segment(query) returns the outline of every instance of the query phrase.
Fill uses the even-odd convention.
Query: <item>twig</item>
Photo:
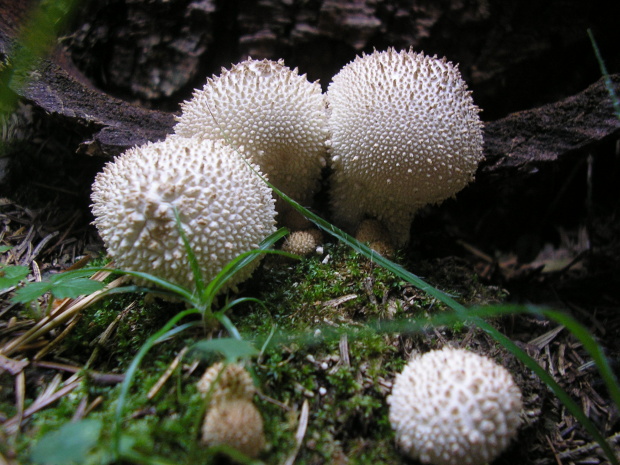
[[[4,428],[9,434],[13,434],[18,430],[21,425],[21,423],[35,413],[61,398],[79,386],[82,380],[78,380],[66,385],[57,391],[53,392],[51,388],[56,388],[60,382],[60,377],[53,380],[45,391],[35,400],[33,404],[24,411],[22,417],[16,416],[8,420],[3,424]]]
[[[149,391],[147,397],[150,401],[154,398],[163,386],[174,372],[188,349],[186,345],[179,353],[163,374]]]
[[[120,277],[110,283],[103,289],[77,299],[69,299],[53,312],[39,321],[35,326],[25,333],[5,345],[0,351],[1,354],[9,355],[26,344],[37,339],[41,336],[48,333],[53,329],[59,326],[67,321],[84,308],[102,298],[107,290],[120,286],[125,281],[125,277]]]
[[[309,415],[309,405],[307,399],[303,403],[299,419],[299,423],[297,431],[295,435],[295,439],[296,443],[294,449],[286,460],[282,465],[293,465],[300,449],[306,432]]]

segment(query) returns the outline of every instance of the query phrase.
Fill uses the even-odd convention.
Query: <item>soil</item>
[[[542,306],[562,310],[580,322],[600,345],[616,375],[620,372],[620,188],[620,140],[615,133],[550,162],[512,175],[484,176],[448,202],[422,210],[412,225],[412,241],[395,259],[406,268],[469,306],[503,303]],[[105,18],[86,11],[78,20],[85,27],[73,30],[70,56],[99,91],[151,108],[173,111],[203,75],[249,52],[268,55],[281,52],[301,67],[308,61],[300,55],[312,40],[299,38],[304,16],[322,4],[322,27],[341,20],[346,8],[372,8],[353,11],[368,29],[320,39],[337,47],[325,58],[315,61],[307,72],[322,79],[352,54],[378,46],[418,42],[441,54],[452,52],[463,59],[465,72],[488,121],[577,94],[598,79],[590,50],[558,26],[551,37],[533,37],[516,6],[500,9],[490,1],[492,14],[514,19],[515,36],[500,31],[481,8],[452,9],[444,15],[421,2],[435,25],[427,30],[419,20],[419,38],[380,32],[394,2],[308,2],[307,11],[299,6],[285,42],[278,42],[278,25],[261,29],[262,14],[244,15],[253,20],[230,29],[212,22],[235,13],[218,1],[190,2],[193,20],[203,15],[214,30],[202,33],[192,22],[170,33],[192,38],[197,51],[193,59],[185,42],[176,62],[184,72],[175,81],[168,72],[159,87],[145,86],[147,69],[160,69],[162,57],[148,48],[149,63],[125,76],[112,65],[129,58],[131,20],[143,26],[146,2],[107,2],[102,7],[107,16],[124,8],[126,22],[112,23],[117,35],[106,35]],[[509,369],[523,393],[523,426],[513,445],[493,464],[586,464],[609,463],[588,432],[537,377],[486,333],[474,327],[441,326],[421,333],[391,332],[382,341],[392,350],[378,355],[351,342],[348,350],[336,345],[300,346],[293,342],[282,345],[279,365],[274,355],[256,363],[256,373],[262,384],[261,405],[281,422],[267,421],[268,442],[279,438],[292,444],[298,406],[306,399],[311,401],[309,427],[295,463],[413,463],[396,452],[390,433],[378,441],[376,418],[385,418],[385,405],[341,413],[336,403],[359,398],[378,399],[388,394],[395,371],[411,354],[449,345],[463,347],[491,357]],[[105,254],[89,210],[90,184],[107,159],[83,154],[86,128],[63,116],[48,114],[30,100],[22,108],[28,129],[13,147],[0,198],[1,244],[13,247],[2,259],[4,265],[20,264],[30,267],[29,279],[37,281]],[[240,289],[241,295],[260,297],[274,309],[272,317],[297,332],[332,326],[359,327],[378,316],[385,321],[396,302],[402,315],[432,314],[441,310],[424,293],[410,285],[377,275],[377,267],[361,257],[355,257],[326,237],[325,249],[333,255],[328,267],[340,278],[316,301],[304,301],[299,289],[313,284],[312,275],[327,256],[311,257],[301,264],[268,263]],[[73,349],[62,342],[72,331],[98,338],[107,327],[76,318],[0,359],[0,406],[11,406],[0,412],[0,462],[15,464],[27,459],[28,441],[17,436],[39,438],[46,417],[23,413],[59,373],[65,382],[86,363],[90,340]],[[529,354],[563,387],[620,455],[619,413],[584,345],[564,327],[531,313],[491,319],[492,325]],[[11,291],[0,294],[0,347],[4,347],[40,319],[37,309],[11,304]],[[127,365],[127,354],[110,347],[90,368],[96,371],[95,384],[117,386]],[[620,52],[602,11],[590,17],[601,38],[611,73],[620,71]],[[349,367],[356,386],[349,395],[327,374],[349,351],[354,355]],[[482,51],[474,58],[447,39],[451,21],[468,32]],[[158,303],[161,320],[134,324],[147,336],[131,343],[129,353],[179,309],[174,303]],[[84,419],[111,400],[87,393],[71,415]],[[558,62],[544,63],[554,49],[574,58],[564,74],[552,69]],[[282,463],[288,452],[276,444],[261,457],[267,463]],[[237,325],[253,328],[255,307],[247,306],[239,310]],[[507,56],[518,37],[527,37],[531,56],[522,47],[515,52],[519,60],[496,61]],[[244,38],[210,55],[205,51],[232,34]],[[183,345],[177,340],[157,363],[169,364]],[[113,37],[117,39],[103,62],[94,52]],[[188,362],[183,372],[187,379],[198,379],[197,367]],[[129,412],[132,419],[153,416],[146,407]],[[275,366],[287,370],[279,385],[271,376]],[[285,9],[294,2],[262,2],[253,13],[276,3]],[[529,87],[508,75],[519,67]],[[367,367],[376,358],[382,365],[379,376]],[[155,2],[158,8],[148,14],[166,14],[166,2]],[[328,421],[321,416],[322,408],[340,415]],[[540,83],[533,70],[539,71],[554,81]],[[323,402],[318,392],[304,392],[327,385]],[[561,9],[558,1],[539,22]],[[490,35],[485,41],[473,27],[482,27]],[[298,373],[317,381],[308,388]],[[568,27],[579,13],[566,11]],[[320,195],[317,211],[328,217]],[[424,39],[423,31],[437,35],[437,40]],[[141,41],[155,32],[140,30]],[[496,49],[488,42],[500,35]]]

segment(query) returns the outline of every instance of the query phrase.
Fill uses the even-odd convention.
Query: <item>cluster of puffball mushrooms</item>
[[[413,216],[424,205],[438,203],[458,192],[472,180],[482,154],[482,128],[477,109],[457,67],[445,59],[391,49],[358,57],[335,76],[325,95],[317,82],[312,83],[279,61],[247,59],[207,81],[182,107],[174,133],[164,140],[130,149],[105,166],[95,180],[92,195],[95,224],[110,254],[121,268],[149,273],[189,288],[194,286],[191,268],[175,218],[175,210],[207,282],[233,258],[252,249],[275,230],[277,221],[296,231],[284,246],[300,255],[312,250],[321,236],[289,204],[277,198],[257,173],[300,204],[309,206],[320,185],[323,168],[329,165],[331,221],[381,253],[406,245]],[[491,360],[465,351],[446,349],[413,359],[396,379],[389,399],[391,423],[401,450],[424,463],[483,465],[498,455],[516,434],[520,422],[521,396],[509,373]],[[216,366],[209,369],[198,386],[210,403],[203,429],[203,441],[208,444],[228,444],[255,458],[265,444],[262,419],[252,401],[255,391],[252,380],[241,366]],[[258,260],[228,281],[229,287],[249,278]]]
[[[324,166],[331,167],[330,192],[331,222],[358,237],[380,253],[406,245],[413,216],[422,207],[453,196],[472,180],[482,154],[482,127],[478,110],[456,66],[445,60],[415,52],[390,49],[355,58],[335,76],[324,95],[319,84],[278,62],[248,59],[212,78],[183,105],[173,134],[165,140],[130,149],[106,165],[94,181],[92,195],[95,223],[109,253],[120,267],[134,271],[144,271],[192,289],[193,285],[191,270],[181,237],[175,229],[175,208],[207,282],[232,258],[251,249],[276,230],[276,219],[294,231],[308,229],[309,223],[286,202],[274,199],[271,190],[255,174],[259,173],[296,202],[309,207],[319,187]],[[294,253],[310,250],[318,235],[294,234],[285,245]],[[228,283],[229,288],[250,276],[251,268]]]

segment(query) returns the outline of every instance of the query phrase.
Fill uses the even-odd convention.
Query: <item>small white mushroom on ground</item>
[[[521,422],[522,397],[520,390],[507,370],[490,359],[462,349],[445,348],[441,350],[432,351],[412,359],[395,379],[392,392],[388,398],[390,423],[396,432],[397,445],[409,456],[424,463],[439,465],[483,465],[493,460],[505,449],[516,435]]]
[[[251,401],[256,391],[251,376],[243,366],[233,363],[224,365],[221,361],[210,366],[205,372],[199,381],[197,385],[198,390],[205,396],[210,395],[211,402],[216,402],[223,399],[243,399]]]
[[[372,219],[365,219],[360,224],[355,234],[355,238],[360,242],[368,244],[371,249],[388,258],[394,255],[394,249],[392,245],[390,236],[388,232],[378,220]]]
[[[109,252],[119,267],[128,270],[146,272],[192,289],[194,280],[186,251],[174,218],[174,207],[178,210],[183,228],[202,271],[204,280],[209,281],[229,262],[238,255],[257,247],[260,242],[275,230],[275,209],[271,191],[243,162],[229,147],[218,141],[171,137],[166,140],[130,149],[105,166],[102,172],[97,175],[92,190],[94,222]],[[258,264],[257,260],[234,276],[226,285],[232,286],[248,278]]]
[[[283,251],[302,256],[310,255],[316,251],[317,247],[322,243],[322,234],[320,230],[316,229],[308,229],[310,230],[296,231],[289,234],[286,238],[282,246]]]
[[[244,399],[226,399],[211,405],[205,418],[202,429],[202,442],[209,446],[222,445],[227,445],[236,449],[250,457],[255,458],[263,448],[265,444],[263,421],[259,411],[252,402]]]
[[[365,216],[381,220],[389,231],[394,245],[400,247],[408,241],[411,222],[416,211],[427,204],[438,203],[455,194],[471,181],[482,156],[483,138],[479,112],[456,66],[445,60],[410,51],[396,51],[391,49],[358,57],[342,69],[330,83],[327,94],[329,117],[331,164],[333,169],[331,199],[334,222],[353,232]]]
[[[253,458],[257,456],[265,445],[263,422],[260,413],[252,401],[256,391],[250,375],[243,366],[236,364],[225,364],[218,362],[209,367],[202,376],[197,385],[198,390],[205,396],[210,396],[207,413],[202,428],[202,442],[209,446],[222,445],[227,445],[236,449]]]
[[[257,60],[248,59],[227,69],[223,68],[220,76],[209,79],[203,89],[195,91],[192,98],[181,105],[182,113],[175,128],[175,134],[226,141],[259,166],[271,183],[295,200],[307,206],[311,203],[320,181],[321,171],[325,164],[327,131],[325,98],[318,83],[310,83],[304,75],[299,75],[297,69],[292,70],[284,65],[283,61]],[[282,213],[289,210],[285,203],[278,202],[277,209]]]

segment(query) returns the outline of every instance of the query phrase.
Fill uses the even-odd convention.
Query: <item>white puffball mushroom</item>
[[[483,156],[483,136],[478,107],[474,105],[471,95],[456,66],[446,60],[410,51],[397,51],[392,49],[361,56],[345,66],[333,79],[327,90],[332,175],[331,202],[334,221],[352,232],[366,216],[380,220],[389,231],[394,245],[400,247],[407,243],[412,219],[416,211],[425,205],[438,203],[455,194],[472,181],[479,162]]]
[[[119,267],[128,270],[146,272],[188,288],[194,288],[194,280],[187,254],[174,217],[174,207],[179,213],[181,224],[207,282],[235,257],[258,246],[260,242],[275,230],[275,209],[271,191],[248,167],[231,148],[218,141],[183,138],[173,136],[163,141],[131,148],[105,166],[102,172],[97,175],[92,190],[94,222],[109,252]],[[255,261],[235,275],[226,285],[230,287],[248,278],[259,261]]]
[[[327,130],[327,122],[325,97],[318,82],[310,83],[305,75],[299,75],[297,69],[292,70],[284,65],[283,61],[258,60],[248,59],[227,69],[223,68],[220,75],[209,79],[203,89],[195,91],[192,98],[181,105],[182,113],[175,128],[175,134],[226,141],[259,166],[272,184],[297,201],[308,206],[318,188],[322,169],[325,165]],[[280,213],[287,211],[287,204],[278,202],[277,208]]]
[[[411,360],[395,380],[391,394],[388,398],[390,422],[396,433],[397,444],[410,458],[437,465],[482,465],[491,461],[499,455],[516,435],[521,422],[520,414],[522,407],[521,392],[508,371],[489,358],[461,349],[444,348],[426,353]]]
[[[282,246],[283,251],[295,254],[301,256],[306,256],[316,252],[317,247],[322,243],[322,234],[320,230],[316,229],[309,229],[311,230],[295,231],[290,233],[286,238]]]
[[[257,457],[265,445],[265,440],[263,422],[260,412],[252,402],[245,399],[225,399],[210,406],[204,421],[202,429],[202,442],[209,446],[226,445],[234,448],[252,458]]]
[[[243,399],[251,401],[256,391],[253,381],[249,373],[243,366],[233,363],[225,365],[221,362],[217,362],[209,367],[202,376],[197,385],[197,389],[204,396],[210,396],[210,402],[213,403],[228,399]]]

